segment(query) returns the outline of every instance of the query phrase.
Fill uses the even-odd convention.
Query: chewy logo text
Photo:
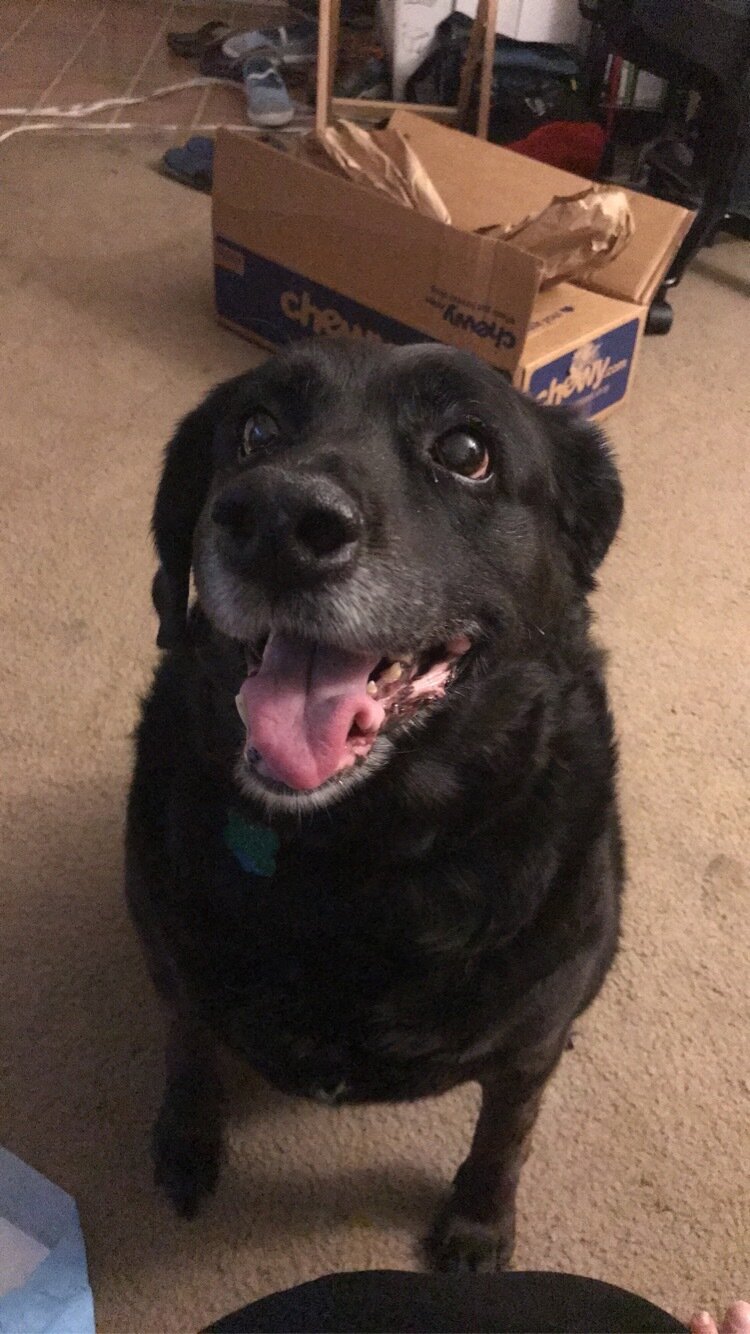
[[[490,339],[496,347],[513,348],[516,343],[516,337],[513,332],[497,322],[482,319],[461,310],[456,303],[449,303],[442,312],[442,318],[456,328],[464,329],[481,339]]]
[[[285,317],[318,335],[334,336],[345,335],[383,342],[381,336],[373,330],[363,329],[361,325],[348,323],[341,314],[332,308],[322,308],[315,305],[306,290],[300,292],[286,291],[281,294],[280,307]]]
[[[575,395],[581,395],[594,392],[599,389],[605,379],[616,374],[626,368],[628,364],[627,357],[613,364],[611,355],[602,355],[601,344],[592,342],[579,347],[572,357],[567,376],[561,379],[553,377],[548,386],[536,395],[537,401],[550,406],[559,405]]]
[[[598,360],[583,368],[572,369],[564,380],[553,379],[548,388],[537,396],[538,401],[551,406],[558,405],[564,402],[573,395],[596,390],[600,387],[610,368],[611,358],[607,357]]]

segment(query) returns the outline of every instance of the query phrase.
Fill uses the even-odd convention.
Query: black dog
[[[543,1089],[566,1046],[572,1021],[596,996],[616,949],[622,864],[614,781],[615,756],[600,654],[590,641],[586,596],[619,523],[623,499],[616,469],[597,430],[560,410],[540,409],[468,354],[426,345],[407,348],[321,342],[298,347],[217,388],[183,421],[168,448],[153,519],[160,566],[154,586],[163,655],[140,725],[128,823],[128,899],[158,989],[171,1011],[166,1093],[155,1131],[156,1176],[182,1214],[191,1215],[219,1175],[222,1110],[214,1043],[227,1042],[280,1089],[330,1102],[417,1099],[470,1080],[480,1082],[484,1099],[473,1144],[430,1240],[434,1262],[444,1268],[505,1265],[513,1251],[515,1190]],[[198,596],[188,613],[191,568]]]

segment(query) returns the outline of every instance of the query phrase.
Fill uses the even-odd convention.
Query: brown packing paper
[[[542,210],[513,224],[497,224],[479,229],[479,234],[508,241],[543,261],[542,287],[573,278],[580,279],[613,260],[627,245],[634,231],[633,217],[625,192],[615,187],[596,185],[569,196],[557,196]],[[303,142],[303,151],[310,160],[367,187],[384,193],[393,201],[446,224],[452,221],[448,210],[413,149],[396,129],[368,131],[353,123],[342,121],[317,136],[309,135]]]
[[[542,286],[574,278],[580,280],[598,268],[611,262],[629,243],[634,231],[632,212],[625,192],[615,187],[595,185],[572,196],[556,196],[544,209],[516,224],[492,226],[479,229],[480,234],[512,242],[544,262]]]
[[[319,166],[321,149],[338,170],[354,182],[383,192],[393,201],[443,223],[450,224],[450,214],[412,149],[396,130],[388,129],[368,131],[351,122],[341,121],[335,126],[328,126],[320,136],[307,136],[304,149]]]

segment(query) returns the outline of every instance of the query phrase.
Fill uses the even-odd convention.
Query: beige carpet
[[[121,828],[136,700],[154,657],[147,522],[160,451],[173,422],[211,382],[246,367],[257,354],[212,321],[207,200],[151,172],[162,142],[28,135],[0,149],[5,238],[0,245],[2,388],[0,481],[2,834],[0,849],[0,1141],[74,1194],[80,1204],[101,1331],[187,1331],[252,1297],[337,1268],[415,1265],[417,1238],[467,1146],[475,1101],[472,1089],[407,1109],[335,1111],[292,1102],[246,1080],[231,1127],[229,1160],[219,1194],[196,1225],[175,1221],[152,1188],[145,1145],[161,1089],[160,1021],[121,904]],[[518,1266],[575,1270],[629,1286],[679,1312],[750,1293],[750,1059],[746,604],[748,462],[747,349],[750,344],[750,246],[726,240],[697,264],[677,296],[674,333],[645,344],[632,403],[610,424],[628,489],[628,523],[605,569],[598,607],[622,738],[623,796],[630,851],[627,925],[620,963],[551,1088],[522,1186]]]

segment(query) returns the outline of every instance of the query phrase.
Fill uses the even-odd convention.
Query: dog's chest
[[[348,1098],[405,1098],[446,1086],[445,1064],[461,1040],[451,1029],[445,1014],[459,1015],[462,1027],[473,1029],[463,976],[452,977],[452,966],[439,968],[420,945],[418,923],[402,903],[379,896],[377,883],[367,881],[344,859],[289,847],[271,831],[230,811],[222,825],[200,849],[194,844],[190,933],[183,937],[182,967],[196,1000],[220,1035],[279,1087],[334,1102]],[[445,1004],[453,986],[455,1005]]]

